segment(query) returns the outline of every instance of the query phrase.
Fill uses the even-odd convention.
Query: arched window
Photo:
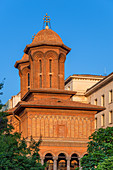
[[[40,88],[42,88],[42,75],[40,75]]]
[[[60,153],[58,156],[58,162],[57,160],[58,168],[59,169],[66,169],[67,165],[66,157],[64,153]]]
[[[52,86],[52,75],[50,75],[50,89]]]
[[[72,154],[70,162],[70,166],[71,168],[69,169],[74,169],[78,167],[79,167],[79,162],[78,155],[74,153],[75,154]]]
[[[42,88],[42,60],[40,58],[39,63],[39,73],[40,71],[39,80],[39,87]]]
[[[28,72],[28,91],[30,88],[30,74]]]
[[[52,86],[52,61],[53,60],[49,59],[49,75],[50,85],[50,89]]]
[[[52,73],[52,61],[53,60],[49,59],[49,73]]]
[[[46,163],[46,167],[45,170],[52,170],[53,168],[53,155],[51,153],[47,153],[45,156],[44,163]]]
[[[42,73],[42,61],[40,59],[39,61],[40,73]]]

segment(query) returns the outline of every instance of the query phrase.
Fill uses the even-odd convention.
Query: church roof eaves
[[[16,61],[15,66],[14,64],[15,69],[16,67],[17,69],[19,64],[29,62],[29,56],[28,55],[24,53],[24,54],[21,60]]]
[[[34,108],[49,109],[56,109],[71,110],[78,110],[91,111],[95,111],[99,112],[105,109],[104,107],[94,105],[83,103],[78,102],[74,101],[65,100],[59,99],[55,98],[57,99],[52,99],[52,98],[50,99],[41,99],[33,101],[25,102],[23,101],[18,103],[18,105],[15,110],[14,113],[15,114],[17,114],[25,108]]]
[[[20,60],[16,61],[16,62],[14,66],[16,68],[18,68],[18,65],[22,63],[26,63],[30,61],[29,60],[25,60],[23,61]]]

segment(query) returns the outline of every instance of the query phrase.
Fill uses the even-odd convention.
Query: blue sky
[[[113,72],[113,0],[49,0],[11,0],[0,0],[0,82],[5,78],[6,78],[3,90],[3,96],[1,96],[2,102],[5,103],[12,96],[16,94],[20,91],[20,82],[18,72],[18,70],[14,68],[15,61],[21,59],[23,55],[23,51],[26,45],[32,42],[32,36],[35,32],[35,34],[43,28],[43,17],[46,13],[51,17],[51,21],[52,29],[60,35],[65,45],[69,46],[72,50],[67,56],[65,67],[65,78],[73,74],[93,74],[104,75],[105,71],[108,74]]]

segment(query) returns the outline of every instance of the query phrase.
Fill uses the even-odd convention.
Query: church
[[[76,101],[72,101],[72,97],[76,95],[76,91],[64,90],[64,66],[66,58],[71,49],[65,45],[59,35],[50,28],[50,20],[46,13],[46,15],[44,18],[44,29],[40,31],[35,35],[33,40],[31,44],[27,45],[24,50],[24,54],[21,60],[15,62],[15,66],[19,71],[21,91],[21,101],[12,109],[8,111],[10,115],[10,120],[14,126],[16,131],[22,132],[22,136],[29,142],[31,135],[37,142],[42,135],[42,142],[40,146],[40,150],[39,152],[42,165],[47,162],[47,169],[52,170],[74,170],[75,168],[80,166],[80,158],[87,154],[87,146],[88,138],[94,131],[94,126],[95,114],[105,109],[103,107],[84,103]]]

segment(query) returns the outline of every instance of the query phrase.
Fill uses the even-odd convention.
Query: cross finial
[[[44,20],[43,25],[43,30],[45,25],[45,29],[47,29],[51,28],[50,21],[50,19],[51,21],[50,16],[47,15],[47,12],[43,19]]]
[[[34,38],[36,34],[35,33],[32,37],[32,42]]]

